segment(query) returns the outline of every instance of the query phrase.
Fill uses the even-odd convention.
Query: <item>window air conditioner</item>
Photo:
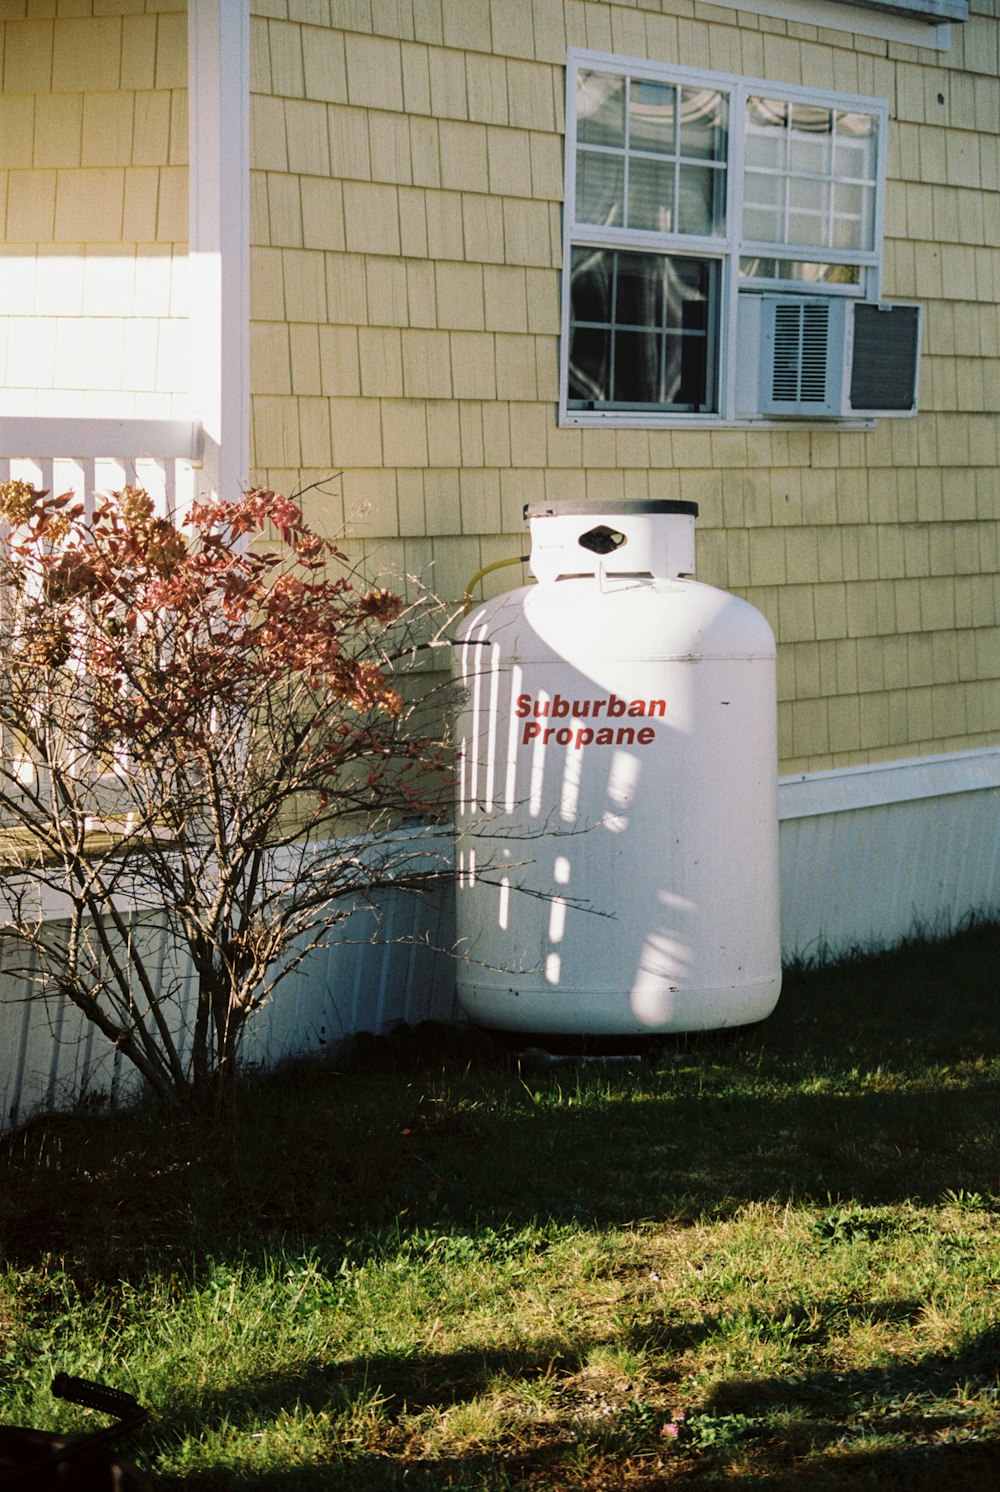
[[[868,418],[879,416],[906,416],[916,414],[921,316],[921,306],[854,301],[844,297],[776,296],[761,296],[759,393],[761,414],[771,417]]]

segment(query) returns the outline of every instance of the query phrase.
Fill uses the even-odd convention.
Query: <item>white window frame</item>
[[[679,428],[761,427],[777,423],[770,419],[737,415],[737,362],[735,352],[738,303],[741,293],[841,296],[872,301],[880,298],[887,154],[888,102],[884,99],[792,86],[768,80],[687,68],[579,49],[569,50],[567,64],[565,177],[560,358],[559,425],[570,427]],[[574,248],[588,246],[625,250],[670,252],[687,257],[716,259],[720,264],[716,371],[718,409],[708,413],[569,408],[569,332],[571,317],[571,261]],[[663,235],[576,222],[576,102],[579,71],[627,75],[678,86],[715,89],[729,96],[725,233],[715,238],[681,234]],[[860,276],[858,285],[740,280],[739,261],[747,253],[776,258],[774,247],[747,245],[741,240],[746,100],[757,93],[771,99],[870,114],[876,121],[876,179],[872,249],[835,252],[836,261],[859,266]],[[841,425],[869,426],[870,420],[840,421]]]

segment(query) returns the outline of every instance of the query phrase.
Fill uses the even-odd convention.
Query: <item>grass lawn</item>
[[[245,1084],[232,1119],[213,1127],[155,1114],[95,1115],[40,1123],[0,1144],[0,1421],[83,1428],[89,1414],[51,1400],[48,1384],[57,1369],[102,1379],[136,1394],[152,1416],[130,1447],[161,1488],[566,1489],[742,1488],[989,1489],[1000,1484],[1000,927],[981,927],[953,941],[789,976],[776,1015],[755,1029],[666,1041],[639,1062],[520,1062],[474,1031],[429,1029],[357,1044],[349,1060]]]

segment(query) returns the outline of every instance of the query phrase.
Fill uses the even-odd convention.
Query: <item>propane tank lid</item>
[[[527,503],[523,512],[531,533],[530,569],[539,582],[593,575],[608,578],[667,580],[694,575],[694,521],[698,514],[697,503],[663,499],[625,499],[601,504],[569,500]]]
[[[608,502],[597,504],[592,501],[566,499],[551,501],[542,500],[526,503],[523,510],[525,521],[538,517],[592,514],[596,512],[622,514],[681,514],[696,518],[699,513],[698,503],[690,501],[663,499],[616,499]]]

